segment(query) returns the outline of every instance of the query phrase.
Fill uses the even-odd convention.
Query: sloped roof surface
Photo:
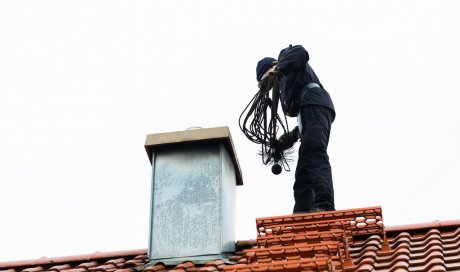
[[[454,221],[434,222],[432,223],[402,226],[398,227],[390,227],[386,229],[388,240],[391,250],[387,252],[381,252],[382,239],[377,235],[373,235],[364,239],[356,239],[350,249],[351,256],[356,265],[357,271],[460,271],[460,220]]]
[[[250,248],[239,251],[225,263],[221,260],[216,260],[203,265],[197,265],[189,261],[172,267],[166,267],[162,264],[150,264],[145,249],[104,253],[97,253],[86,255],[0,263],[0,272],[98,272],[142,272],[165,271],[304,271],[460,271],[460,220],[391,227],[384,227],[381,207],[376,207],[317,213],[260,218],[256,219],[258,234],[257,240],[241,243]]]

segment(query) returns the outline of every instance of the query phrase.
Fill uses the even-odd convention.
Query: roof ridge
[[[388,226],[385,227],[386,232],[398,232],[414,230],[430,229],[434,228],[453,227],[460,227],[460,219],[456,219],[458,220],[442,220],[444,221],[437,220],[430,222],[423,223],[409,224],[404,225]]]
[[[143,255],[147,254],[147,249],[136,249],[134,250],[129,250],[106,252],[97,252],[89,254],[76,255],[72,256],[54,257],[48,258],[44,257],[37,259],[0,262],[0,269],[12,267],[17,267],[49,265],[55,265],[63,263],[79,262],[84,261],[93,261],[99,259],[109,259],[119,257],[135,256],[139,255]]]

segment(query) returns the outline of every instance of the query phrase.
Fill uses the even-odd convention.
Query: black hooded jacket
[[[328,92],[323,87],[316,74],[308,63],[309,59],[309,55],[306,49],[300,45],[293,46],[291,45],[280,52],[278,59],[277,69],[283,76],[280,82],[281,95],[280,93],[281,102],[284,103],[288,101],[297,100],[300,106],[300,107],[308,105],[317,105],[326,107],[332,110],[335,117],[335,108]],[[310,83],[317,83],[320,87],[309,88],[306,86]]]

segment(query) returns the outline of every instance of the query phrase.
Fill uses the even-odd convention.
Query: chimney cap
[[[237,178],[237,185],[243,185],[241,170],[233,143],[230,132],[229,127],[225,126],[223,127],[207,128],[203,128],[181,131],[152,134],[146,135],[145,148],[151,164],[152,162],[152,152],[156,147],[177,144],[212,141],[220,140],[223,141],[226,147],[229,152],[233,162]]]

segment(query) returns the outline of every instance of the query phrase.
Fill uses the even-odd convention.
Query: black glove
[[[273,76],[281,78],[283,76],[281,72],[275,69],[269,72],[270,76]]]
[[[263,79],[264,80],[259,81],[258,85],[259,89],[264,90],[268,89],[266,88],[270,89],[272,87],[268,88],[269,82],[269,77],[267,77]]]
[[[298,126],[296,126],[291,132],[287,132],[280,136],[280,137],[278,140],[280,149],[283,150],[285,150],[291,148],[300,137],[300,134]]]

